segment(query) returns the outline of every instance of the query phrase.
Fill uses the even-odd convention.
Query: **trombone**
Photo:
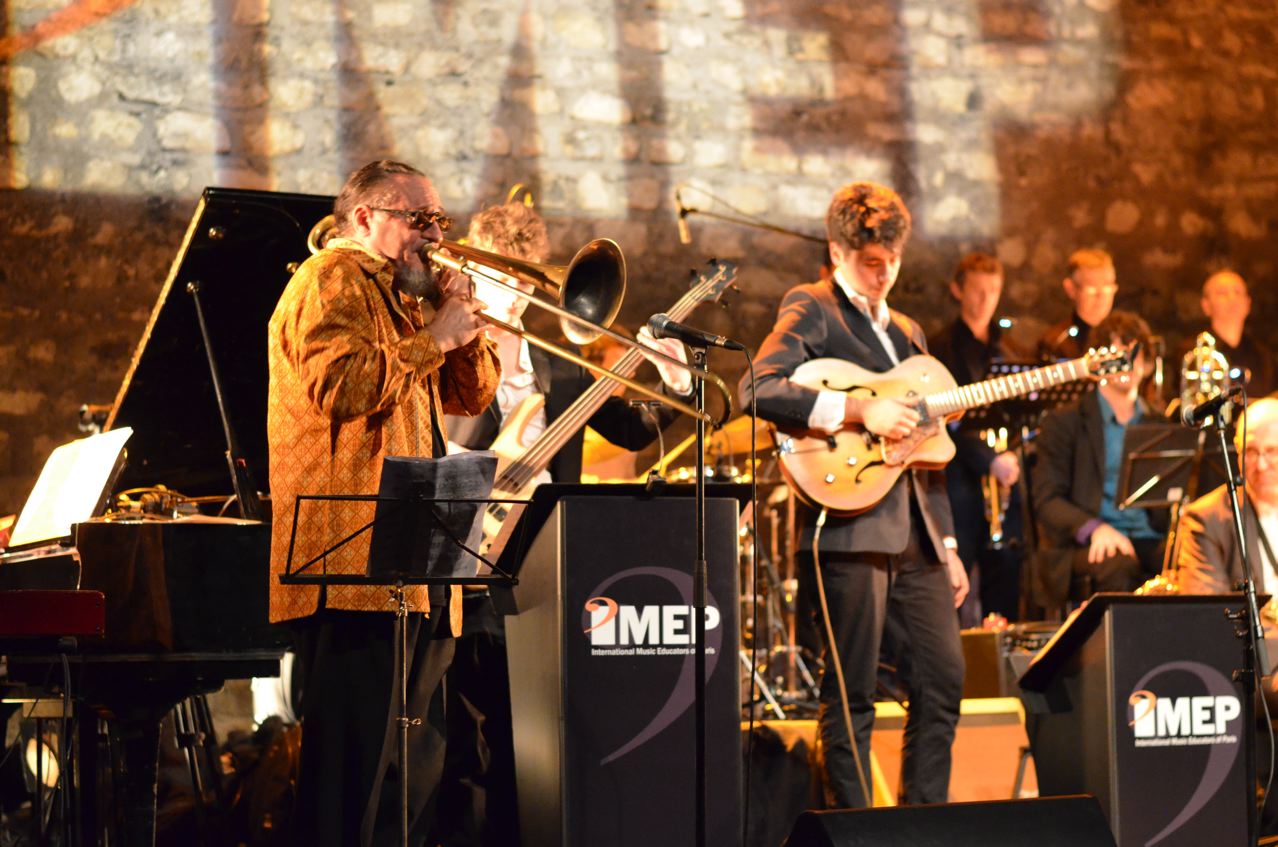
[[[585,345],[605,335],[625,346],[665,360],[714,385],[724,397],[724,408],[719,419],[593,362],[561,346],[498,319],[480,314],[487,323],[519,336],[547,352],[701,420],[719,429],[732,413],[731,393],[725,383],[716,375],[641,344],[608,328],[620,309],[626,286],[625,260],[618,245],[610,239],[595,239],[580,248],[566,267],[521,260],[447,240],[422,248],[422,260],[500,287],[558,316],[565,336],[574,343]],[[330,214],[313,225],[306,242],[311,253],[318,253],[334,234],[335,220]],[[516,278],[556,299],[557,303],[533,296],[509,284],[503,276]]]

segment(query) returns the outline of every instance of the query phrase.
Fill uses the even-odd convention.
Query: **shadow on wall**
[[[192,204],[170,198],[107,196],[0,190],[0,256],[0,290],[6,292],[0,310],[0,515],[19,510],[52,447],[78,437],[77,411],[82,403],[111,403],[182,236]]]

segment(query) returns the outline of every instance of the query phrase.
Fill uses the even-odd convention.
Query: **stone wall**
[[[462,218],[522,181],[550,221],[559,256],[602,234],[622,243],[633,278],[622,320],[632,326],[676,300],[690,268],[712,255],[738,263],[742,292],[727,309],[702,309],[696,321],[754,345],[766,332],[785,288],[816,273],[822,250],[807,242],[693,215],[691,246],[677,243],[672,196],[680,184],[687,204],[817,234],[832,188],[856,177],[886,181],[903,191],[918,223],[893,302],[934,330],[954,315],[942,283],[963,250],[995,249],[1009,267],[1004,309],[1028,336],[1068,311],[1059,284],[1065,257],[1076,246],[1106,246],[1118,259],[1121,305],[1137,309],[1173,340],[1194,331],[1199,287],[1209,268],[1228,262],[1251,280],[1258,329],[1278,317],[1271,236],[1278,180],[1278,74],[1272,63],[1278,13],[1269,0],[1207,5],[1189,0],[871,0],[855,3],[784,0],[524,0],[292,0],[0,0],[0,286],[0,515],[18,509],[50,447],[73,437],[80,403],[110,403],[202,186],[219,185],[332,194],[349,168],[382,154],[415,162],[434,177],[447,208]],[[742,365],[722,355],[715,367],[734,380]]]

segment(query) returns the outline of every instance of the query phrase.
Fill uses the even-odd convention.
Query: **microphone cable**
[[[839,691],[842,714],[853,755],[857,775],[867,809],[873,807],[872,796],[854,732],[841,659],[835,639],[824,584],[819,556],[819,547],[820,537],[827,518],[828,507],[823,507],[816,521],[812,549],[815,573],[830,658],[834,665]],[[828,673],[829,661],[825,671]]]

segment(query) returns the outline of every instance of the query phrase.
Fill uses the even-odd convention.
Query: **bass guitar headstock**
[[[698,303],[716,303],[730,289],[734,290],[737,276],[737,269],[734,263],[723,260],[710,259],[704,270],[691,272],[693,279],[690,292]]]

